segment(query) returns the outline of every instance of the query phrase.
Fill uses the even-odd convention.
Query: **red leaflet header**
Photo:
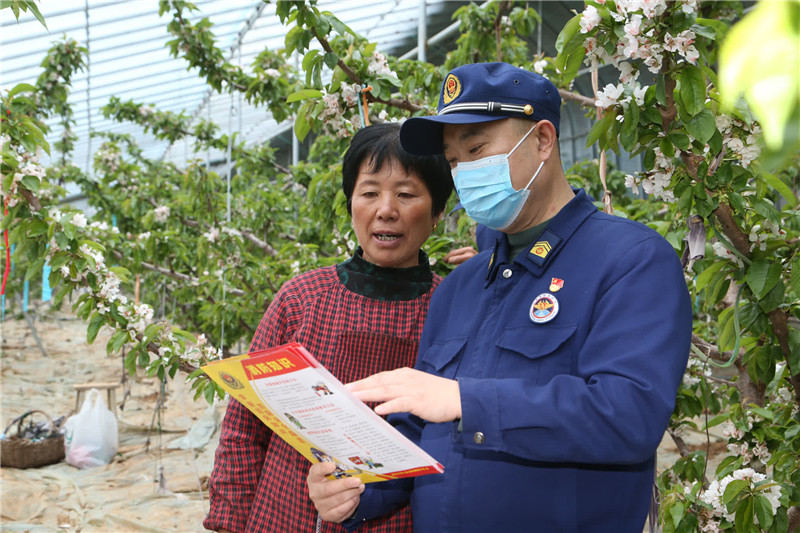
[[[309,362],[304,358],[302,354],[285,348],[277,348],[279,349],[267,350],[253,353],[247,360],[242,361],[243,366],[247,375],[250,380],[267,378],[289,373],[294,372],[300,369],[310,367]]]

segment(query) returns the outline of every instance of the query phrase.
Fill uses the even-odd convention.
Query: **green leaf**
[[[577,40],[576,36],[580,36],[579,32],[582,15],[579,14],[571,18],[564,26],[557,37],[555,45],[556,49],[559,53],[568,52],[572,49],[566,46],[568,45],[573,47],[583,41],[583,38],[576,44],[573,43]]]
[[[746,283],[753,293],[756,298],[760,300],[776,285],[780,277],[781,271],[781,265],[772,261],[756,261],[751,264],[748,269],[745,278]]]
[[[796,296],[800,296],[800,256],[796,255],[792,260],[791,273],[791,279],[790,281],[792,290],[794,291]]]
[[[718,347],[721,352],[732,350],[735,345],[735,338],[738,333],[735,328],[734,311],[735,307],[728,307],[720,314],[718,319],[719,323]]]
[[[587,137],[586,147],[588,148],[601,138],[605,137],[607,132],[615,118],[615,113],[610,110],[606,110],[606,112],[602,119],[596,122],[592,127]]]
[[[635,145],[638,139],[639,109],[632,101],[624,111],[624,119],[623,126],[621,131],[620,140],[625,149],[630,152]]]
[[[656,85],[656,99],[657,103],[663,107],[667,106],[666,105],[666,100],[665,77],[663,74],[659,74],[657,78]]]
[[[695,287],[697,291],[701,291],[709,283],[713,276],[725,266],[725,262],[719,261],[714,263],[706,268],[696,277],[695,282]]]
[[[28,8],[34,15],[41,24],[47,29],[47,26],[44,18],[37,7],[34,2],[29,0],[27,3]]]
[[[793,209],[797,207],[797,198],[790,188],[780,179],[774,175],[768,172],[762,170],[760,174],[769,185],[780,193],[781,195]]]
[[[705,108],[706,92],[706,82],[705,77],[701,69],[692,65],[687,65],[680,73],[678,78],[680,82],[680,95],[686,111],[689,115],[694,116]]]
[[[26,281],[28,281],[41,271],[44,264],[44,257],[40,257],[39,259],[30,264],[26,272],[24,279]]]
[[[685,512],[685,502],[677,501],[669,510],[674,526],[677,528],[681,522],[684,516]]]
[[[106,348],[108,354],[117,353],[125,343],[129,340],[129,336],[127,330],[118,330],[112,335],[107,344]]]
[[[749,480],[734,480],[729,483],[724,492],[722,499],[722,503],[731,508],[729,504],[735,501],[743,490],[749,487]]]
[[[38,195],[40,185],[40,181],[38,177],[28,175],[23,177],[20,181],[24,188],[33,193]]]
[[[209,405],[213,404],[215,393],[215,389],[212,382],[209,381],[206,385],[206,387],[203,393],[206,400]]]
[[[8,96],[13,97],[17,94],[24,92],[31,92],[35,93],[39,90],[34,86],[26,83],[20,83],[15,86],[9,92]]]
[[[738,504],[735,513],[735,518],[734,522],[735,526],[735,531],[740,532],[749,532],[755,530],[754,521],[754,499],[751,497],[747,497]],[[740,482],[744,480],[736,480]]]
[[[27,234],[28,238],[45,234],[48,230],[48,224],[40,219],[32,219],[28,225]]]
[[[710,140],[716,131],[716,126],[714,114],[708,109],[705,108],[689,120],[685,125],[686,131],[695,139],[704,144]]]
[[[586,52],[582,46],[577,46],[566,54],[563,67],[561,70],[563,78],[567,83],[575,78],[583,62]]]
[[[304,89],[289,95],[286,100],[287,103],[315,98],[321,98],[323,95],[322,91],[317,90],[313,89]]]
[[[328,16],[328,19],[333,29],[340,35],[344,35],[347,33],[352,33],[352,31],[340,20],[331,13],[326,11],[325,10],[324,14]]]
[[[119,279],[124,283],[128,281],[130,277],[130,272],[127,268],[116,266],[114,266],[107,269],[115,274],[116,274]]]
[[[95,241],[90,240],[86,239],[87,240],[80,240],[78,245],[84,245],[97,251],[102,253],[106,251],[106,248],[101,244]]]
[[[687,151],[690,147],[690,140],[688,136],[682,133],[678,132],[672,132],[667,135],[667,138],[676,146],[682,150]]]
[[[782,281],[778,279],[774,286],[758,303],[759,308],[766,314],[780,306],[783,302],[785,294],[785,287]]]
[[[752,412],[756,413],[765,419],[772,421],[776,420],[775,419],[775,413],[767,409],[753,405],[747,407],[748,412]]]
[[[188,341],[193,343],[197,342],[197,338],[191,333],[176,327],[172,327],[172,331],[174,335],[181,337]]]
[[[702,30],[696,30],[700,26],[710,29],[715,33],[713,38],[719,41],[723,38],[729,29],[729,25],[723,21],[698,17],[695,22],[697,23],[692,26],[693,31],[698,34],[705,35]]]
[[[311,126],[307,119],[308,105],[307,103],[302,105],[298,111],[294,126],[295,135],[302,142],[311,129]]]
[[[304,71],[309,71],[314,63],[315,58],[319,54],[319,50],[313,49],[307,52],[304,57],[302,63],[302,67]]]
[[[104,322],[104,316],[99,313],[100,312],[95,311],[89,323],[87,330],[87,341],[90,345],[93,343],[100,329]]]
[[[328,52],[323,56],[323,61],[328,68],[333,69],[338,63],[338,59],[339,59],[337,54],[333,52]]]

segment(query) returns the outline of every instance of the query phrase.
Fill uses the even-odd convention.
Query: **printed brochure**
[[[354,396],[299,343],[291,343],[276,348],[225,359],[203,366],[202,370],[277,434],[312,462],[326,461],[335,463],[337,467],[332,477],[358,476],[366,483],[444,472],[442,466]]]

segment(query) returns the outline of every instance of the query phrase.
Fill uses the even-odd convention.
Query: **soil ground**
[[[213,465],[213,455],[218,442],[217,430],[199,450],[167,448],[171,442],[186,436],[190,429],[219,419],[224,413],[227,401],[210,408],[202,398],[195,402],[182,374],[167,384],[160,426],[153,421],[161,386],[157,379],[125,375],[126,381],[116,394],[119,429],[119,453],[109,465],[81,470],[63,462],[37,468],[20,469],[3,467],[0,471],[1,508],[0,531],[15,532],[204,532],[201,522],[208,509],[207,481]],[[21,317],[8,316],[0,325],[0,382],[2,397],[0,420],[3,429],[20,414],[32,409],[43,410],[54,418],[66,415],[76,407],[76,394],[72,385],[101,382],[121,382],[123,378],[121,354],[107,355],[105,345],[110,333],[102,331],[92,346],[86,343],[86,325],[67,311],[54,311],[41,307],[33,324],[47,356],[41,352],[27,322]],[[658,454],[659,471],[674,462],[679,455],[670,438],[665,437]],[[691,433],[684,438],[691,449],[706,448],[705,434]],[[712,435],[712,451],[724,451],[725,445],[720,437]]]
[[[116,391],[119,432],[119,453],[110,465],[81,470],[64,462],[37,468],[20,469],[3,467],[0,472],[2,516],[0,526],[1,531],[62,532],[91,531],[124,532],[181,532],[204,531],[201,522],[208,509],[207,480],[211,470],[219,434],[216,430],[201,450],[167,448],[171,442],[182,437],[200,420],[218,419],[224,412],[226,401],[212,408],[203,399],[193,402],[190,388],[180,374],[167,385],[160,426],[154,416],[161,384],[157,379],[125,375],[128,381]],[[76,407],[75,384],[121,382],[123,377],[121,354],[107,356],[105,346],[110,333],[102,331],[92,346],[86,343],[86,325],[68,312],[45,312],[33,324],[47,356],[42,354],[26,321],[7,316],[3,323],[0,362],[2,374],[2,410],[0,420],[3,429],[20,414],[32,409],[43,410],[54,419],[66,415]],[[15,425],[8,433],[15,434]]]

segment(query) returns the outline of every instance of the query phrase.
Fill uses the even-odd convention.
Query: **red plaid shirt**
[[[284,285],[263,317],[250,346],[250,352],[294,341],[300,342],[330,371],[345,384],[384,370],[414,365],[419,339],[432,293],[442,278],[430,273],[425,255],[423,264],[410,270],[417,281],[385,277],[392,272],[387,268],[371,285],[380,293],[383,286],[390,287],[388,299],[378,293],[369,298],[350,289],[355,288],[363,293],[368,273],[348,271],[347,264],[325,267],[299,275]],[[273,437],[272,431],[240,403],[231,398],[222,424],[220,440],[210,481],[210,511],[203,524],[207,529],[216,530],[223,528],[238,532],[315,532],[318,514],[309,498],[306,483],[309,461],[281,439]],[[406,506],[389,515],[364,524],[361,531],[380,533],[411,532],[412,524],[410,509]],[[323,521],[322,532],[344,532],[344,527]],[[410,299],[397,299],[397,289],[404,286],[415,292]],[[357,256],[351,262],[364,265],[364,260]]]

